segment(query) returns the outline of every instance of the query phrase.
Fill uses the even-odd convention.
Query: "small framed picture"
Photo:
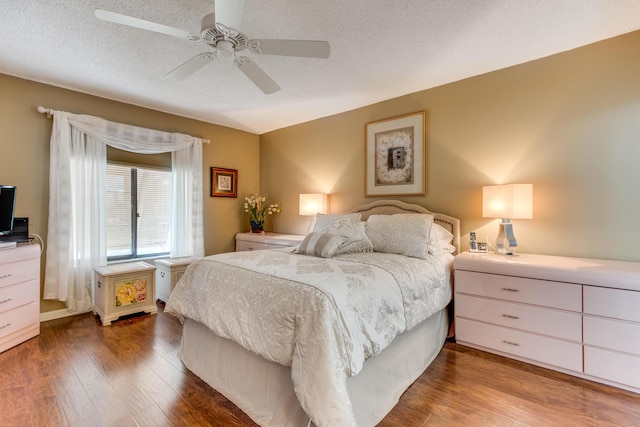
[[[233,169],[220,168],[216,167],[211,167],[211,197],[230,197],[237,198],[237,189],[238,171]]]
[[[478,252],[486,252],[488,251],[487,244],[486,242],[477,242],[477,248]]]

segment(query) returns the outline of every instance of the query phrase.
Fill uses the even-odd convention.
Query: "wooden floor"
[[[91,313],[42,323],[40,336],[0,354],[0,426],[130,426],[138,425],[161,426],[254,426],[251,420],[226,399],[184,368],[176,355],[181,337],[181,326],[177,319],[164,313],[160,303],[158,315],[145,315],[122,319],[105,328]],[[448,342],[433,364],[406,392],[397,406],[382,422],[380,426],[640,426],[640,395],[597,384],[456,345]]]

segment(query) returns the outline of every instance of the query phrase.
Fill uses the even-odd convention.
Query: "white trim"
[[[74,315],[78,313],[73,313],[69,311],[66,309],[58,309],[60,310],[56,310],[40,313],[39,319],[41,323],[46,321],[53,320],[66,317]]]

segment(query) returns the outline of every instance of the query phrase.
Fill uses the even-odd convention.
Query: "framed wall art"
[[[238,171],[233,169],[228,169],[215,167],[211,167],[211,197],[230,197],[237,198],[237,189]]]
[[[365,126],[365,196],[426,195],[426,111],[418,112],[368,123]]]

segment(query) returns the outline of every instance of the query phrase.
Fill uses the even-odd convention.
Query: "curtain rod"
[[[47,116],[47,118],[51,118],[53,114],[53,110],[42,106],[37,106],[37,111],[42,114],[46,114]],[[202,142],[208,144],[210,144],[210,139],[202,139]]]

